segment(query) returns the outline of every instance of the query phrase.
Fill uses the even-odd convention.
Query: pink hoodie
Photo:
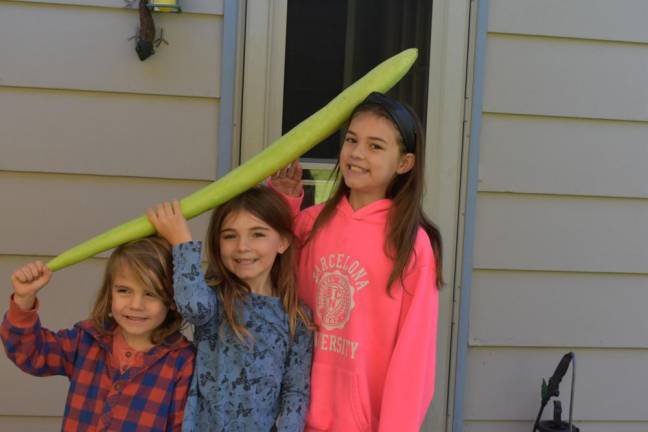
[[[427,234],[420,228],[415,243],[415,250],[404,274],[405,292],[397,282],[393,287],[391,298],[385,290],[393,263],[384,254],[386,217],[392,201],[384,198],[354,212],[346,198],[339,203],[335,216],[300,252],[298,279],[301,297],[311,308],[319,329],[315,336],[315,348],[311,379],[311,400],[305,431],[419,431],[434,391],[435,357],[438,303],[438,291],[435,285],[436,269],[433,252]],[[321,204],[301,212],[296,220],[296,233],[300,239],[304,239],[322,208]],[[294,211],[298,213],[300,198],[284,196]]]

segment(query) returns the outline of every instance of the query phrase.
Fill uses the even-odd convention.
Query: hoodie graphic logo
[[[354,306],[354,289],[347,277],[338,271],[325,274],[320,280],[317,291],[317,298],[316,303],[317,313],[320,318],[321,325],[326,329],[330,330],[338,328],[343,328],[348,320],[351,312]]]
[[[316,266],[313,276],[317,285],[316,306],[316,313],[322,326],[326,330],[342,329],[348,321],[355,305],[354,294],[369,283],[366,279],[367,273],[357,260],[352,260],[349,256],[342,254],[331,254],[320,259],[320,263]]]

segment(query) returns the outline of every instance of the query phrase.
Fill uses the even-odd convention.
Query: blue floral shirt
[[[290,337],[287,315],[279,298],[250,294],[242,306],[238,319],[247,329],[252,337],[251,343],[242,343],[228,325],[219,299],[214,289],[206,284],[200,264],[201,242],[188,242],[173,247],[175,301],[182,316],[194,326],[194,343],[197,348],[196,364],[185,409],[183,431],[270,431],[274,426],[279,431],[302,431],[308,407],[310,390],[310,374],[313,340],[312,334],[299,320],[295,338]]]

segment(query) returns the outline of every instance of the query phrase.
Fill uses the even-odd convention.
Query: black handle
[[[574,355],[572,351],[563,356],[550,379],[547,386],[547,394],[542,398],[548,401],[550,397],[554,397],[559,395],[559,385],[564,376],[565,375]]]

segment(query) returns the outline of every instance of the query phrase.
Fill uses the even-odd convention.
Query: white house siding
[[[641,0],[544,0],[490,0],[485,68],[474,262],[464,414],[466,432],[528,432],[539,407],[541,377],[549,377],[564,352],[574,350],[578,364],[574,413],[577,424],[587,431],[648,431],[648,411],[645,404],[648,385],[648,320],[645,313],[648,297],[648,125],[648,2]],[[561,385],[564,414],[568,410],[570,376]]]
[[[223,16],[223,0],[184,0],[182,14],[154,15],[170,45],[162,45],[152,57],[141,63],[134,50],[134,41],[128,40],[138,25],[138,11],[126,9],[122,0],[0,1],[0,209],[0,280],[4,281],[4,311],[10,291],[9,276],[14,268],[36,258],[47,260],[69,247],[141,214],[155,202],[182,197],[209,183],[216,176]],[[20,371],[2,355],[0,359],[0,431],[59,431],[67,386],[65,378],[33,378]],[[106,253],[56,273],[50,285],[42,291],[41,319],[46,326],[56,329],[66,327],[87,316],[100,282]],[[206,215],[190,222],[197,237],[202,237],[206,226]]]

